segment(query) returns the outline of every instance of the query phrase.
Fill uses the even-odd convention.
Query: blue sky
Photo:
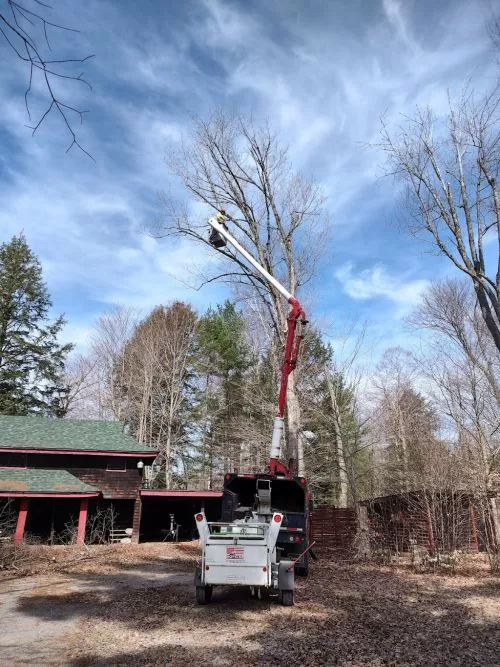
[[[310,295],[314,315],[334,337],[354,320],[367,323],[367,338],[374,343],[374,355],[394,344],[413,345],[415,333],[408,333],[403,319],[430,281],[452,271],[445,261],[425,253],[426,247],[400,230],[403,213],[400,193],[391,180],[383,177],[383,158],[363,145],[377,141],[380,115],[395,124],[418,105],[430,104],[439,115],[445,112],[448,90],[453,97],[470,82],[479,90],[490,87],[497,69],[486,27],[496,6],[488,0],[419,1],[387,0],[318,1],[294,0],[238,2],[234,0],[137,1],[127,0],[53,0],[52,21],[79,28],[81,33],[53,34],[53,48],[59,54],[96,54],[84,69],[94,91],[76,85],[63,89],[73,105],[91,110],[77,136],[96,162],[74,149],[65,153],[70,138],[54,114],[33,138],[28,129],[23,97],[28,73],[0,38],[0,189],[0,242],[23,230],[42,263],[56,313],[64,312],[68,321],[64,336],[85,349],[93,319],[118,303],[146,311],[157,304],[183,298],[201,310],[229,295],[224,286],[211,284],[198,292],[188,286],[196,283],[196,268],[207,261],[206,250],[182,241],[150,238],[141,230],[161,213],[158,193],[166,190],[180,197],[185,196],[165,165],[165,145],[188,135],[194,115],[205,116],[216,106],[268,120],[289,146],[294,166],[324,184],[333,237]],[[33,105],[39,103],[39,88],[34,88]]]

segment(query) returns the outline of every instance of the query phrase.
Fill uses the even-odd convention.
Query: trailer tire
[[[204,605],[210,603],[212,598],[212,594],[213,586],[196,586],[196,600],[199,605]]]
[[[283,606],[293,606],[294,604],[294,591],[292,590],[283,590],[281,591],[280,592],[280,596],[281,602]]]

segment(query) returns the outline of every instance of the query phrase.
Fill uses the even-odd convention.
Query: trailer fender
[[[291,561],[284,560],[279,562],[278,577],[278,590],[294,590],[294,563],[295,562]]]

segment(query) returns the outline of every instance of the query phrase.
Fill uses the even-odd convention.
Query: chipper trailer
[[[287,319],[288,324],[278,401],[278,407],[273,429],[268,470],[262,474],[240,475],[228,473],[225,486],[225,521],[208,522],[203,512],[197,513],[195,517],[202,549],[202,555],[195,574],[196,598],[199,605],[210,602],[214,585],[242,585],[250,587],[251,593],[260,597],[263,589],[277,592],[279,601],[286,606],[293,605],[295,565],[307,568],[307,555],[312,545],[309,540],[309,514],[312,500],[304,478],[294,477],[291,467],[280,462],[280,455],[288,377],[295,367],[306,321],[304,310],[299,302],[241,246],[228,230],[228,220],[223,210],[208,220],[210,227],[210,243],[217,248],[225,247],[229,242],[292,306]],[[279,484],[282,489],[300,487],[304,500],[296,512],[285,513],[280,508],[293,508],[282,491],[276,491]],[[238,500],[242,486],[238,479],[245,480],[245,508]],[[227,499],[230,495],[236,499],[228,515]]]

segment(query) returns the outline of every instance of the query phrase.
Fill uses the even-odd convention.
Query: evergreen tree
[[[238,466],[245,455],[245,435],[243,431],[245,403],[245,372],[251,362],[250,350],[246,340],[245,320],[229,300],[215,310],[210,309],[200,321],[198,329],[198,351],[199,357],[198,370],[202,378],[199,410],[204,416],[204,431],[202,439],[202,456],[205,468],[207,457],[210,461],[211,475],[217,469],[218,474]]]
[[[47,317],[52,304],[43,277],[40,263],[27,244],[25,237],[21,234],[0,246],[0,414],[16,415],[39,414],[47,416],[62,416],[60,398],[67,390],[60,381],[66,356],[72,348],[72,344],[60,345],[57,338],[65,322],[61,316],[51,323]]]

